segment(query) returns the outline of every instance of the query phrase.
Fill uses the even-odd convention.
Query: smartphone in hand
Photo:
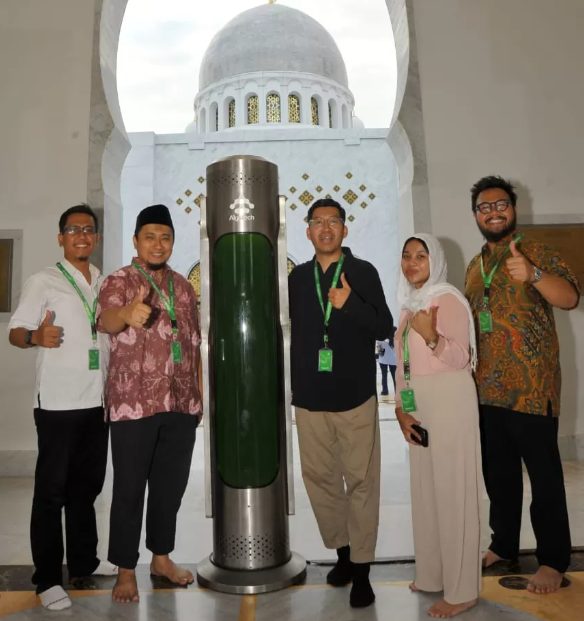
[[[412,434],[410,436],[411,440],[417,444],[424,447],[428,447],[429,442],[428,433],[427,429],[426,429],[420,425],[416,424],[412,424],[412,429],[418,434],[419,438]]]

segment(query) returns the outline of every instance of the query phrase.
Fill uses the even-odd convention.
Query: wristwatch
[[[27,330],[24,337],[24,343],[29,346],[34,346],[33,342],[32,344],[32,339],[33,331],[31,330]]]
[[[542,279],[543,275],[543,271],[541,269],[534,265],[533,268],[533,274],[531,280],[531,284],[534,284],[538,282]]]

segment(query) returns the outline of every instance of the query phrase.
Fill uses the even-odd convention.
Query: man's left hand
[[[329,289],[328,295],[328,299],[331,303],[334,308],[339,309],[343,307],[351,292],[351,289],[345,277],[344,273],[342,273],[340,278],[342,286],[342,288],[333,288]]]
[[[517,249],[515,241],[511,241],[509,248],[512,256],[506,260],[505,264],[511,278],[514,280],[522,282],[531,282],[533,277],[534,267],[532,263]]]

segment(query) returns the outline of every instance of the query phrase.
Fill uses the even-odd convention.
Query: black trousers
[[[388,368],[390,370],[393,382],[394,388],[395,391],[395,377],[396,365],[388,365],[383,363],[379,363],[381,371],[382,379],[382,395],[387,395],[389,391],[388,390]]]
[[[530,509],[531,520],[537,544],[536,554],[539,564],[549,566],[563,573],[570,563],[571,541],[562,468],[557,442],[558,419],[551,416],[551,411],[545,416],[521,413],[508,409],[485,405],[480,405],[483,469],[487,491],[490,499],[490,525],[493,532],[490,549],[502,558],[513,559],[518,555],[519,547],[523,492],[522,459],[531,482],[532,498]]]
[[[163,412],[142,419],[112,422],[111,427],[112,461],[114,469],[113,492],[110,520],[109,561],[122,568],[134,569],[138,561],[146,485],[148,485],[148,497],[146,515],[146,546],[153,554],[160,555],[168,554],[174,549],[177,515],[188,480],[198,421],[196,416],[174,412]]]
[[[101,492],[105,476],[107,458],[108,426],[104,421],[104,412],[102,407],[88,409],[60,411],[35,409],[34,416],[38,439],[38,456],[36,465],[34,491],[30,529],[32,554],[35,570],[32,580],[40,593],[53,586],[63,584],[62,567],[64,552],[62,532],[62,509],[65,514],[66,553],[69,576],[81,577],[90,575],[100,563],[97,557],[97,531],[94,504],[96,498]]]

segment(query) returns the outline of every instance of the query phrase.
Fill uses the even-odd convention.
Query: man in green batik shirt
[[[573,309],[579,302],[579,287],[576,277],[558,253],[516,229],[516,194],[513,185],[500,177],[484,177],[472,187],[472,209],[478,226],[487,242],[469,264],[466,277],[466,291],[477,325],[479,361],[476,376],[479,394],[484,478],[490,500],[490,525],[493,531],[491,544],[483,560],[484,568],[518,556],[523,493],[522,460],[526,466],[532,489],[531,519],[537,543],[538,572],[529,580],[528,590],[537,593],[549,593],[558,589],[570,561],[571,544],[562,469],[557,442],[561,384],[558,341],[552,308]]]

